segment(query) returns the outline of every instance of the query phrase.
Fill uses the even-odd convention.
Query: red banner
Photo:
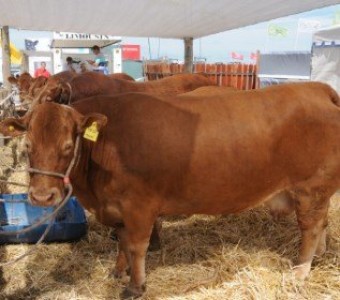
[[[141,58],[141,52],[140,45],[122,45],[122,59],[125,60],[140,60]]]

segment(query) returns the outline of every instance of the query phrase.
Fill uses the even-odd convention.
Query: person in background
[[[96,45],[92,47],[92,51],[94,55],[95,55],[94,60],[89,60],[88,63],[94,67],[92,68],[96,68],[98,67],[102,65],[100,64],[104,64],[106,63],[106,59],[104,55],[102,54],[99,46]]]
[[[35,70],[34,77],[37,78],[37,77],[42,76],[48,78],[52,75],[49,72],[46,68],[46,62],[41,62],[41,67]]]
[[[81,62],[75,61],[74,61],[72,57],[67,57],[66,60],[66,64],[65,64],[63,69],[65,70],[63,71],[70,71],[76,73],[80,73],[80,68],[79,63]]]

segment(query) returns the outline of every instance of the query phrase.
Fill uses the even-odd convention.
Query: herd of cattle
[[[68,72],[63,72],[46,79],[32,79],[28,73],[10,81],[19,87],[21,100],[30,103],[30,110],[20,118],[8,118],[0,123],[0,132],[5,135],[16,136],[26,133],[26,144],[30,165],[36,169],[64,173],[76,155],[76,163],[70,177],[76,195],[84,207],[95,215],[100,222],[116,228],[119,244],[115,273],[117,279],[130,271],[130,282],[121,296],[125,299],[141,296],[145,289],[145,257],[150,241],[158,243],[159,217],[175,215],[238,213],[267,201],[274,216],[287,215],[295,210],[302,238],[298,259],[294,272],[298,280],[308,277],[314,255],[323,255],[326,248],[326,231],[329,200],[340,186],[340,118],[339,97],[333,89],[323,83],[296,83],[249,91],[242,91],[214,86],[204,75],[184,74],[149,82],[135,82],[125,74],[104,75],[93,72],[78,75]],[[29,199],[33,204],[45,206],[57,205],[62,199],[65,193],[62,179],[30,173]],[[81,138],[79,151],[74,154],[75,142]],[[92,131],[88,139],[89,127]]]

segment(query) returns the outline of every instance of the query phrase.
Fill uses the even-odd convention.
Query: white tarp
[[[314,42],[318,43],[323,42],[327,42],[340,41],[340,25],[336,25],[338,26],[334,26],[320,30],[316,32],[315,33],[313,37]]]
[[[339,4],[340,0],[306,0],[302,1],[292,0],[263,0],[259,1],[247,0],[238,1],[232,0],[120,0],[102,0],[98,1],[88,0],[0,0],[0,25],[24,29],[73,32],[80,32],[126,36],[176,38],[191,37],[195,38],[245,26],[272,19],[335,4]]]
[[[340,26],[334,26],[334,27],[321,30],[315,33],[313,38],[314,40],[312,52],[311,73],[311,81],[319,81],[327,83],[330,85],[340,94],[340,30]]]

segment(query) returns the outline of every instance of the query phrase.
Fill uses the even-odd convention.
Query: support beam
[[[29,72],[29,62],[28,55],[22,51],[21,53],[22,55],[22,59],[20,69],[21,73],[28,72]]]
[[[8,26],[3,26],[1,30],[1,34],[2,54],[2,65],[3,83],[4,87],[9,89],[11,86],[7,79],[11,74],[11,58],[10,47],[9,30]]]
[[[187,38],[184,38],[184,73],[192,73],[193,71],[193,38],[191,37]]]

